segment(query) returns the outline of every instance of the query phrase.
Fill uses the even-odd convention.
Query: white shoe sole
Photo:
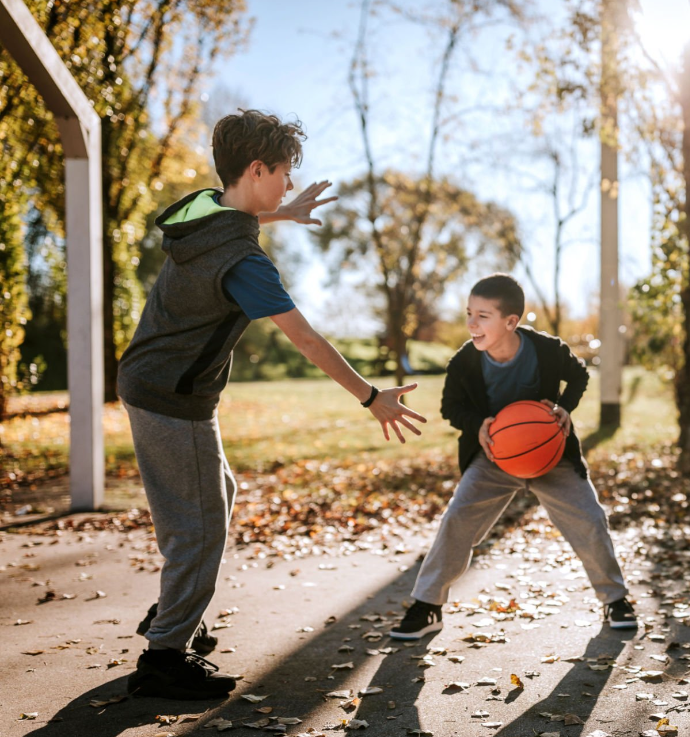
[[[426,635],[433,632],[440,631],[443,627],[443,621],[439,622],[436,622],[416,632],[408,633],[392,631],[388,633],[390,638],[402,640],[415,640],[420,639]]]
[[[633,622],[613,622],[609,621],[610,627],[616,629],[637,629],[639,625],[637,619]]]

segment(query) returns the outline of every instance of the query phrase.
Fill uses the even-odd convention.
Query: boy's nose
[[[292,179],[289,179],[286,191],[290,191],[294,189],[294,186],[291,180]]]

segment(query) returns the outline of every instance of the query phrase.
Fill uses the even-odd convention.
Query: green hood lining
[[[209,189],[203,191],[194,199],[186,204],[165,220],[164,225],[171,225],[186,222],[202,218],[218,212],[222,212],[236,209],[218,205],[213,198],[220,191],[216,189]]]

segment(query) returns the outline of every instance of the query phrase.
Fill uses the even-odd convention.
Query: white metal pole
[[[618,200],[619,190],[618,167],[617,92],[617,23],[616,0],[605,0],[602,7],[601,96],[601,171],[600,204],[601,208],[600,287],[600,311],[599,338],[601,342],[600,355],[600,425],[605,426],[619,426],[621,417],[620,403],[622,379],[623,341],[621,332],[622,316],[618,270]]]

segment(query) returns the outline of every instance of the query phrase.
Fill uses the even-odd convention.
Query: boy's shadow
[[[592,670],[589,665],[603,665],[609,660],[614,661],[623,650],[626,644],[637,636],[638,630],[632,629],[613,630],[605,624],[600,631],[590,640],[582,656],[585,661],[576,661],[568,672],[555,686],[546,697],[531,706],[518,716],[494,733],[495,737],[507,737],[515,734],[515,729],[534,731],[535,735],[545,731],[557,731],[565,723],[545,721],[549,718],[539,715],[543,713],[560,714],[576,714],[584,724],[570,726],[568,730],[569,737],[576,737],[581,734],[586,723],[591,716],[602,692],[614,672],[614,668],[608,667],[604,670]],[[513,689],[505,700],[506,705],[524,693],[520,690]],[[558,694],[570,694],[570,698],[559,697]],[[596,661],[588,663],[590,658]],[[526,683],[526,690],[531,686]]]
[[[50,737],[76,737],[80,735],[96,734],[100,737],[116,737],[131,729],[139,727],[155,728],[156,716],[180,712],[180,704],[185,704],[190,713],[200,712],[219,703],[217,699],[212,701],[180,702],[152,698],[140,699],[128,697],[120,703],[98,707],[91,706],[91,700],[105,701],[127,695],[126,687],[127,677],[124,676],[103,684],[76,697],[55,714],[48,723],[30,732],[31,736]],[[167,726],[160,723],[158,731],[165,732]],[[185,723],[184,717],[173,726]]]

